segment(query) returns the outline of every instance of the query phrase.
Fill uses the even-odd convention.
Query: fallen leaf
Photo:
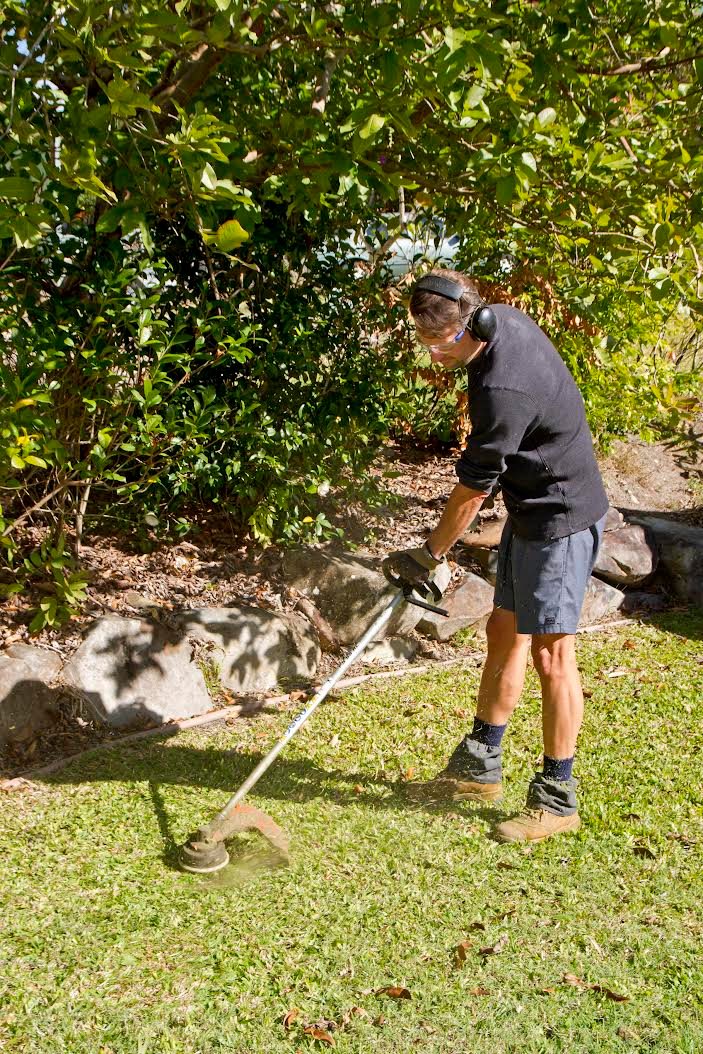
[[[467,952],[473,943],[468,938],[457,945],[454,950],[454,960],[455,968],[461,969],[465,963],[467,958]]]
[[[508,861],[498,861],[495,868],[502,870],[518,870],[518,866]]]
[[[283,1025],[286,1030],[290,1029],[291,1026],[300,1015],[300,1009],[296,1007],[289,1009],[284,1016],[283,1021]]]
[[[332,738],[329,743],[330,748],[335,749],[339,747],[340,743],[340,736],[336,733]]]
[[[486,927],[484,923],[478,920],[471,923],[468,927],[470,931],[485,931]]]
[[[588,699],[592,698],[594,693],[591,689],[583,689],[582,692],[584,698]]]
[[[354,1017],[360,1016],[361,1017],[368,1017],[369,1015],[365,1009],[356,1005],[343,1013],[339,1022],[341,1027],[346,1027]]]
[[[555,993],[556,989],[554,987],[546,986],[538,990],[540,994],[546,994],[550,995]]]
[[[382,1013],[376,1016],[373,1020],[373,1025],[377,1027],[382,1027],[385,1022],[385,1017]]]
[[[494,945],[485,947],[479,950],[479,954],[484,957],[491,955],[498,954],[503,951],[509,940],[507,933],[503,933]]]
[[[637,646],[635,642],[631,639],[627,639],[623,642],[622,647],[625,650],[635,650]]]
[[[403,777],[405,781],[410,781],[414,778],[415,774],[415,768],[411,766],[406,769]]]
[[[563,975],[563,980],[565,983],[601,994],[612,1001],[619,1002],[624,1002],[629,1000],[629,996],[617,993],[610,989],[598,983],[590,983],[586,982],[574,974],[568,973]]]
[[[360,794],[364,792],[364,787],[360,784],[356,784],[353,788],[353,792],[357,794]]]
[[[469,990],[469,995],[480,996],[487,996],[490,994],[489,990],[482,986],[478,986]]]
[[[324,1043],[332,1047],[336,1047],[336,1042],[333,1036],[326,1030],[310,1025],[304,1028],[303,1030],[305,1034],[316,1040]]]
[[[387,986],[376,990],[375,994],[379,995],[383,994],[395,999],[411,999],[412,997],[411,993],[407,988],[398,986]]]
[[[614,678],[626,676],[631,672],[630,670],[621,668],[616,668],[604,672],[604,676],[610,678]]]

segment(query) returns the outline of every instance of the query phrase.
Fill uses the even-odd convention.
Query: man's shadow
[[[142,782],[147,784],[163,843],[162,860],[171,868],[178,868],[178,850],[183,840],[175,837],[163,790],[169,786],[188,787],[222,791],[222,800],[215,808],[220,809],[261,759],[261,755],[237,750],[211,750],[170,743],[152,741],[148,743],[125,744],[125,748],[88,755],[45,779],[51,785],[76,785],[94,782]],[[321,799],[339,805],[363,805],[375,812],[422,812],[436,816],[451,814],[465,816],[467,820],[485,819],[493,823],[499,818],[496,810],[480,803],[443,801],[417,800],[405,780],[395,780],[383,774],[321,767],[307,759],[279,757],[252,793],[255,802],[258,788],[267,800],[302,804]],[[203,814],[198,823],[205,824],[214,816],[214,809],[203,805]]]

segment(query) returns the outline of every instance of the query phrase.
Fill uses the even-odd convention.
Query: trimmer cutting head
[[[223,842],[212,842],[202,837],[202,831],[197,831],[189,839],[180,849],[180,865],[183,870],[198,874],[208,874],[218,872],[229,864],[229,854]]]
[[[180,863],[182,868],[189,872],[200,874],[212,874],[226,867],[230,858],[224,842],[235,835],[250,830],[258,831],[271,845],[277,852],[283,864],[289,861],[289,844],[287,835],[265,812],[247,804],[238,804],[227,815],[218,817],[209,825],[196,831],[188,840],[180,850]]]

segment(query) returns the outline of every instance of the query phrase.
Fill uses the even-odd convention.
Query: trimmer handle
[[[415,586],[406,583],[401,586],[403,593],[406,602],[412,605],[445,617],[449,617],[449,611],[439,607],[413,596],[413,590],[418,591],[421,587]],[[442,594],[435,582],[422,583],[422,588],[426,586],[425,595],[430,595],[435,599],[440,599]]]

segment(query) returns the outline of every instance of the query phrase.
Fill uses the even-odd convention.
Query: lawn
[[[0,1050],[36,1054],[249,1054],[309,1051],[463,1054],[640,1051],[699,1053],[703,1047],[703,866],[703,732],[703,618],[679,613],[613,633],[584,635],[578,646],[588,700],[578,762],[583,823],[580,833],[527,849],[490,841],[491,825],[519,807],[539,753],[539,699],[534,671],[505,741],[507,797],[498,808],[413,806],[404,792],[404,780],[434,774],[469,723],[480,668],[476,665],[359,687],[324,705],[264,778],[252,800],[272,814],[292,835],[293,865],[273,870],[255,838],[240,843],[230,869],[209,881],[176,871],[173,848],[216,810],[291,718],[289,711],[163,740],[147,740],[86,756],[27,791],[2,796],[0,919]]]

